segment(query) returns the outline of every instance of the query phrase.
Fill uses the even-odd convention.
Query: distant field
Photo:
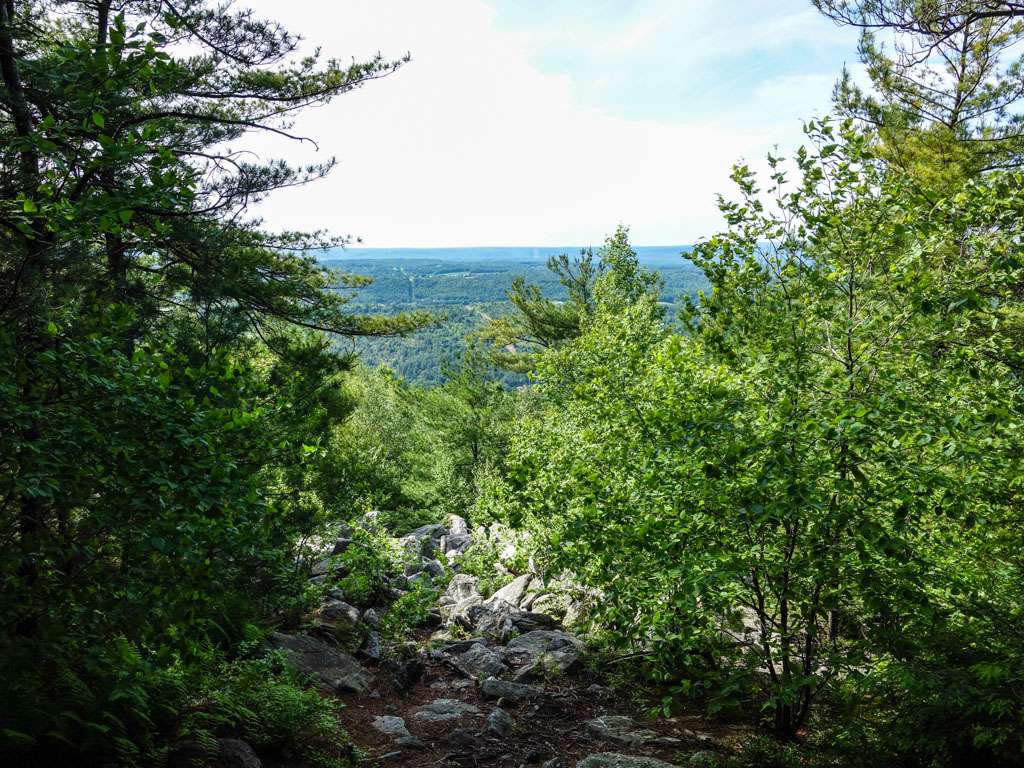
[[[546,295],[556,298],[564,297],[566,292],[545,266],[549,255],[578,252],[580,248],[487,248],[425,249],[348,249],[329,253],[321,259],[329,267],[374,278],[372,284],[356,292],[352,307],[362,312],[393,313],[411,309],[429,309],[444,315],[447,320],[406,339],[358,340],[346,343],[358,351],[363,361],[372,366],[386,365],[408,380],[427,384],[441,381],[443,362],[453,357],[463,345],[464,336],[487,319],[508,312],[506,292],[514,277],[522,275],[530,282],[541,285]],[[637,247],[640,262],[660,273],[665,281],[663,301],[673,305],[682,295],[693,294],[705,286],[703,274],[681,255],[686,246]]]

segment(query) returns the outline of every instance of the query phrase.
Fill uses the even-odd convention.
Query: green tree
[[[1017,3],[944,0],[937,2],[814,0],[819,10],[838,23],[857,26],[863,30],[859,52],[872,86],[869,92],[857,87],[846,72],[836,89],[836,103],[843,112],[875,127],[883,144],[885,159],[937,193],[948,192],[974,175],[997,168],[1015,167],[1024,162],[1024,123],[1018,107],[1024,94],[1024,62],[1017,48],[1024,35],[1024,10]],[[879,43],[878,32],[882,32],[890,45]]]
[[[720,204],[730,229],[695,249],[713,290],[688,307],[686,336],[665,329],[649,294],[601,308],[580,339],[541,358],[538,378],[550,405],[515,431],[507,473],[495,493],[513,515],[519,510],[550,538],[552,558],[604,592],[596,615],[612,639],[643,655],[647,672],[679,693],[703,692],[718,706],[756,694],[778,735],[791,739],[810,723],[816,699],[879,683],[859,711],[879,718],[879,688],[898,698],[895,678],[911,679],[925,657],[931,680],[972,705],[929,709],[943,723],[900,753],[926,760],[953,754],[1014,755],[1018,709],[1008,698],[1019,672],[1019,650],[993,641],[982,668],[997,671],[989,683],[947,653],[950,639],[994,632],[987,615],[1019,621],[1017,558],[995,541],[1016,528],[1019,483],[1011,469],[1019,452],[1020,380],[1009,359],[961,342],[966,328],[990,324],[989,345],[1007,344],[1015,332],[1015,286],[1020,277],[1017,210],[1022,201],[1019,175],[975,179],[939,207],[905,176],[889,174],[868,133],[824,123],[808,126],[812,147],[796,155],[797,178],[775,157],[766,189],[742,166],[734,173],[741,197]],[[949,260],[949,242],[959,242],[961,258]]]
[[[298,540],[312,531],[324,511],[312,480],[318,448],[349,407],[336,385],[352,360],[334,353],[323,332],[355,335],[400,334],[419,326],[421,316],[367,317],[345,311],[359,278],[323,270],[306,251],[340,241],[322,234],[269,233],[247,214],[250,205],[278,189],[318,179],[334,162],[299,168],[227,148],[250,130],[289,134],[295,114],[392,72],[402,60],[348,63],[298,55],[298,40],[279,25],[228,5],[195,0],[170,2],[90,0],[55,2],[2,0],[0,9],[0,353],[6,363],[0,373],[0,581],[0,670],[7,681],[2,702],[3,737],[19,744],[25,761],[152,762],[157,699],[146,685],[172,660],[200,657],[206,644],[232,644],[251,620],[271,620],[288,612],[287,596],[301,593],[293,555]]]

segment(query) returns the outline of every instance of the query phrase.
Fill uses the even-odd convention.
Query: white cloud
[[[304,189],[284,191],[273,196],[260,210],[272,227],[321,229],[361,236],[368,246],[507,245],[564,245],[598,243],[619,221],[632,225],[634,241],[641,244],[689,243],[719,226],[713,193],[728,190],[728,167],[740,157],[757,158],[773,143],[792,144],[798,140],[799,116],[788,111],[806,104],[786,101],[775,112],[742,120],[645,120],[620,118],[603,109],[578,104],[569,77],[542,73],[532,63],[520,34],[499,28],[494,10],[481,0],[447,0],[440,4],[415,0],[384,0],[331,4],[308,0],[287,3],[253,0],[249,4],[283,22],[331,55],[362,57],[378,51],[397,57],[410,50],[414,59],[396,74],[302,117],[295,129],[319,140],[322,154],[339,156],[339,166],[329,178]],[[316,159],[307,147],[263,138],[252,140],[263,155],[284,156],[297,162]],[[750,106],[764,111],[783,89],[795,87],[806,96],[807,82],[765,84],[768,103]],[[623,42],[640,45],[651,31],[640,24]]]

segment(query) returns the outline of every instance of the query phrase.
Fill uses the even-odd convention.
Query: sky
[[[800,144],[802,121],[828,112],[832,87],[844,64],[856,70],[857,33],[820,17],[807,0],[344,0],[249,0],[243,3],[277,20],[331,57],[360,60],[377,52],[396,59],[409,52],[412,60],[395,73],[300,116],[294,130],[317,139],[319,148],[270,137],[253,137],[246,145],[261,155],[303,164],[334,155],[339,164],[329,177],[308,187],[278,192],[257,210],[271,228],[327,230],[360,238],[366,247],[550,246],[599,244],[620,222],[630,227],[634,244],[646,245],[688,244],[721,228],[714,196],[730,192],[729,169],[738,160],[756,165],[773,146],[791,152]]]

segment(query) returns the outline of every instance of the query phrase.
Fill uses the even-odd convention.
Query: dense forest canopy
[[[670,756],[690,766],[1024,766],[1024,337],[1023,6],[994,0],[813,2],[828,19],[864,30],[859,52],[869,83],[838,72],[831,116],[806,123],[803,147],[769,155],[762,174],[740,163],[719,202],[724,231],[706,236],[672,268],[651,269],[614,221],[603,246],[523,264],[333,259],[343,242],[323,233],[270,232],[251,211],[275,191],[321,179],[334,161],[300,168],[231,148],[252,131],[292,137],[296,116],[412,64],[379,56],[356,62],[305,54],[285,27],[234,4],[193,0],[0,0],[0,664],[0,757],[13,766],[287,765],[338,768],[370,760],[345,694],[367,694],[358,708],[404,706],[426,663],[466,672],[469,654],[500,676],[537,630],[559,640],[515,673],[534,685],[566,686],[582,709],[603,694],[667,718],[681,714],[738,737]],[[405,766],[484,759],[501,719],[490,713],[487,730],[389,752]],[[327,694],[312,688],[308,657],[334,659]],[[586,639],[590,688],[566,677],[584,643]],[[569,706],[521,707],[517,717],[564,717]],[[502,702],[543,692],[498,679]],[[367,693],[368,668],[395,685]]]

